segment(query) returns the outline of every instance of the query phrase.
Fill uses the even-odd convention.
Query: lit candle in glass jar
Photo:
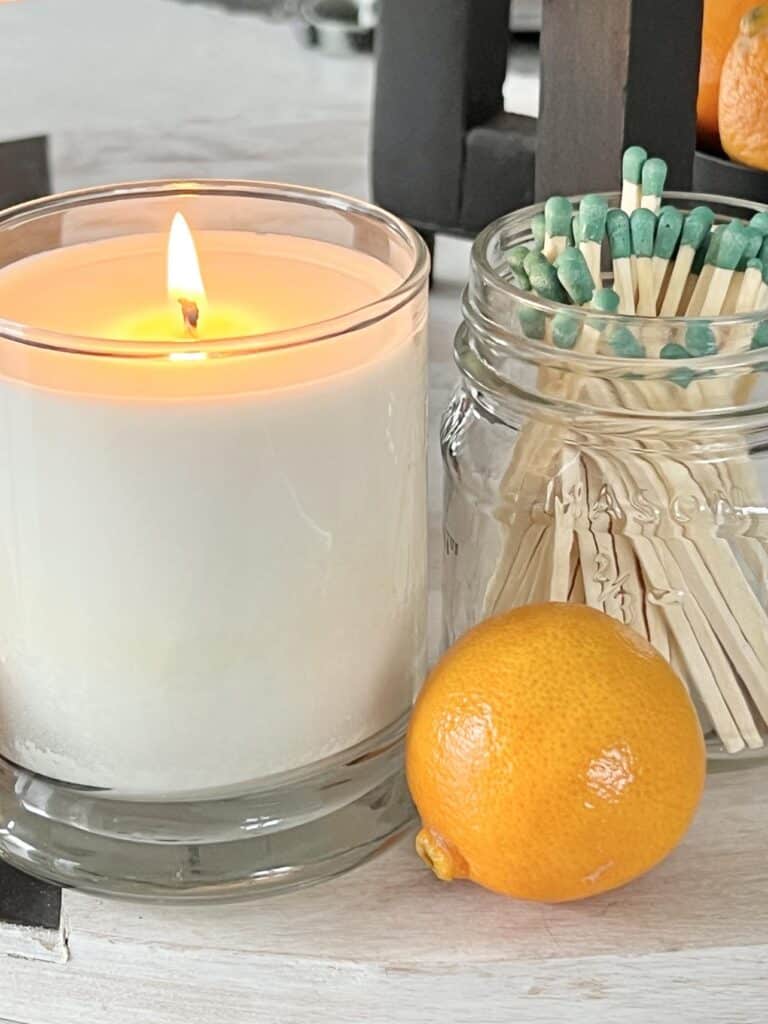
[[[232,786],[315,762],[361,742],[404,716],[424,668],[425,536],[425,415],[424,268],[408,271],[402,251],[367,252],[365,219],[335,218],[338,240],[316,237],[312,211],[289,210],[288,228],[265,215],[262,231],[208,222],[202,195],[186,202],[200,258],[182,221],[176,220],[169,254],[160,230],[112,230],[110,199],[69,244],[67,212],[60,222],[61,244],[14,260],[0,247],[0,653],[0,754],[39,775],[130,794],[185,794]],[[154,220],[170,220],[167,198]]]

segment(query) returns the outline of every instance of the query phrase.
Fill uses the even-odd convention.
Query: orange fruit
[[[718,102],[721,73],[726,56],[738,32],[741,17],[754,6],[755,0],[704,0],[700,67],[697,106],[697,136],[699,143],[710,149],[717,149],[719,141],[718,122]]]
[[[739,33],[726,58],[722,71],[719,104],[719,120],[722,146],[731,159],[753,167],[768,171],[768,4],[754,8],[742,18]]]
[[[684,684],[649,643],[628,627],[586,606],[553,603],[523,607],[486,621],[465,635],[435,667],[416,702],[407,737],[406,755],[408,782],[423,823],[416,849],[440,879],[467,878],[491,890],[517,898],[553,902],[580,899],[625,884],[660,862],[684,836],[699,802],[705,778],[705,751],[701,729]]]

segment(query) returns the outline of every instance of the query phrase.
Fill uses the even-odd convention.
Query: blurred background
[[[118,180],[187,175],[274,178],[331,188],[361,196],[370,192],[367,162],[374,62],[370,46],[378,5],[362,0],[357,6],[345,0],[328,0],[302,5],[296,0],[134,0],[129,4],[106,0],[18,0],[0,4],[0,141],[34,135],[48,135],[52,188],[59,190]],[[511,109],[535,114],[537,99],[537,62],[535,36],[522,38],[512,56],[512,76],[507,93]],[[528,28],[535,24],[536,3],[519,4]]]

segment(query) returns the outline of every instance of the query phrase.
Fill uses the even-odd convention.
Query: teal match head
[[[524,269],[524,261],[530,251],[527,246],[522,245],[518,245],[509,249],[504,255],[508,266],[509,276],[515,286],[524,290],[530,290],[530,281]]]
[[[763,274],[764,266],[761,260],[755,257],[746,261],[745,270],[756,270]]]
[[[747,228],[743,223],[734,220],[725,226],[719,237],[713,259],[714,265],[719,268],[727,270],[735,270],[743,256],[748,240]]]
[[[573,213],[571,224],[571,232],[573,243],[577,247],[584,239],[579,215],[579,211]]]
[[[520,288],[526,292],[530,292],[530,280],[525,272],[525,258],[530,251],[527,246],[512,246],[504,255],[508,265],[510,279],[516,288]]]
[[[553,266],[542,253],[531,251],[524,260],[524,269],[530,280],[532,288],[542,297],[559,302],[568,303],[568,297],[559,280],[557,272]]]
[[[605,234],[608,206],[606,201],[601,195],[586,195],[581,200],[578,213],[578,218],[582,240],[597,242],[602,242]]]
[[[718,224],[711,232],[707,240],[704,262],[709,265],[716,265],[720,241],[726,226],[725,224]]]
[[[762,211],[753,215],[749,222],[749,226],[756,229],[764,236],[768,235],[768,211]]]
[[[560,196],[553,196],[546,201],[544,211],[546,231],[550,237],[570,237],[571,231],[571,222],[573,211],[572,203],[567,198]]]
[[[595,290],[591,301],[593,308],[609,313],[617,313],[620,302],[619,295],[611,288],[603,287]]]
[[[653,253],[656,224],[656,217],[654,213],[647,209],[640,208],[633,211],[630,217],[630,227],[632,243],[632,251],[636,257],[651,257]]]
[[[615,355],[621,358],[642,358],[646,354],[644,346],[640,343],[630,329],[622,326],[616,329],[613,333],[610,339],[610,345]]]
[[[543,311],[526,306],[522,306],[519,310],[519,319],[522,330],[526,337],[533,340],[540,340],[545,337],[546,317]]]
[[[761,247],[758,257],[762,265],[763,281],[768,285],[768,236],[766,236]]]
[[[632,251],[630,226],[629,217],[625,212],[619,209],[612,209],[607,212],[606,224],[612,259],[616,260],[630,257]]]
[[[581,325],[578,319],[570,314],[561,312],[555,315],[552,322],[552,338],[555,345],[559,348],[568,350],[573,349],[575,345],[581,330]]]
[[[667,379],[683,388],[687,388],[692,381],[696,378],[696,373],[688,367],[682,367],[671,372],[667,375]],[[690,359],[690,354],[686,348],[676,343],[668,343],[661,350],[660,354],[661,358],[669,360]]]
[[[545,219],[543,211],[534,215],[531,220],[531,231],[533,236],[534,248],[540,250],[543,248],[545,237]]]
[[[694,208],[685,218],[680,241],[681,246],[689,246],[697,250],[704,240],[708,237],[714,223],[714,213],[709,207],[701,205]]]
[[[620,301],[618,294],[611,288],[603,287],[595,290],[590,303],[591,307],[597,310],[607,313],[614,314],[618,312]],[[605,319],[598,317],[593,317],[588,320],[588,325],[599,331],[604,330],[606,323]]]
[[[623,180],[636,184],[640,184],[642,175],[643,166],[648,157],[647,151],[642,146],[630,146],[624,152],[622,160],[622,176]]]
[[[749,263],[751,261],[757,257],[763,242],[763,236],[758,228],[750,224],[745,229],[747,235],[747,239],[745,247],[737,268],[740,271],[744,271]]]
[[[690,354],[685,347],[677,343],[670,342],[663,346],[660,353],[660,357],[663,359],[686,359],[690,358]]]
[[[591,300],[594,290],[594,284],[586,261],[580,250],[575,248],[567,248],[561,253],[556,262],[557,277],[575,305],[583,305]]]
[[[531,250],[526,245],[517,245],[512,247],[504,253],[504,257],[508,265],[515,268],[523,268],[525,259]]]
[[[691,324],[686,331],[684,350],[691,356],[699,357],[712,355],[719,351],[714,331],[708,324],[701,323],[699,324]]]
[[[683,228],[683,213],[674,206],[663,206],[659,212],[656,229],[656,234],[654,246],[654,256],[668,260],[674,255]]]
[[[531,291],[531,283],[529,278],[525,271],[522,267],[513,267],[511,265],[508,269],[508,278],[519,290],[527,291]]]
[[[754,350],[768,348],[768,321],[764,321],[759,324],[754,333],[751,345],[751,349]]]
[[[666,181],[668,169],[666,161],[657,157],[652,157],[643,163],[641,177],[642,191],[644,195],[660,196],[663,192]]]

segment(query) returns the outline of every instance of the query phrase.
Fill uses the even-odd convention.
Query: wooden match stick
[[[530,280],[524,268],[524,262],[530,251],[526,245],[516,245],[505,252],[504,256],[507,264],[509,277],[516,286],[522,290],[530,291],[531,287]]]
[[[661,206],[661,199],[667,175],[667,164],[663,159],[655,157],[646,160],[642,166],[641,183],[642,192],[641,207],[648,210],[654,214],[658,214]]]
[[[601,263],[601,249],[606,230],[606,219],[608,210],[607,201],[600,195],[586,195],[581,200],[578,213],[579,236],[578,247],[585,259],[595,288],[599,288],[602,284]]]
[[[714,220],[714,213],[707,206],[697,206],[685,218],[681,233],[679,246],[660,311],[660,316],[671,317],[677,316],[680,310],[684,290],[697,252],[709,236]],[[705,252],[701,253],[704,259]]]
[[[714,251],[709,264],[711,271],[705,290],[699,299],[698,305],[692,310],[704,275],[703,269],[689,307],[689,315],[708,316],[716,316],[720,314],[735,270],[745,250],[748,239],[747,228],[736,220],[724,227],[713,247]]]
[[[722,308],[722,312],[726,314],[735,311],[739,295],[748,263],[758,256],[764,237],[758,229],[750,225],[745,228],[747,235],[747,242],[739,262],[732,276]]]
[[[683,226],[683,213],[674,206],[664,206],[660,211],[657,223],[652,264],[653,274],[654,306],[656,311],[660,307],[664,294],[667,276],[670,270],[672,259],[676,253]]]
[[[544,248],[546,230],[544,212],[538,212],[531,218],[531,230],[533,238],[533,248],[540,251]]]
[[[571,224],[573,209],[571,202],[567,198],[560,196],[551,197],[546,201],[544,209],[545,227],[545,236],[543,252],[546,257],[552,264],[571,241]]]
[[[725,224],[719,224],[714,227],[709,237],[703,263],[694,286],[684,310],[686,316],[691,317],[698,316],[705,296],[709,290],[709,286],[714,273],[719,243],[726,226]]]
[[[633,212],[630,218],[630,227],[633,252],[636,258],[638,292],[637,311],[638,315],[649,317],[656,315],[655,293],[653,279],[652,259],[656,224],[656,216],[649,208],[642,207]]]
[[[624,152],[622,162],[622,174],[621,209],[625,214],[629,215],[641,205],[642,193],[642,172],[643,166],[648,156],[647,152],[642,146],[630,146]]]
[[[714,231],[710,235],[710,236],[696,251],[681,297],[679,311],[678,315],[682,316],[686,315],[693,295],[697,288],[702,274],[706,266],[706,258]]]
[[[612,260],[614,282],[614,287],[619,297],[619,313],[631,315],[635,313],[634,286],[630,259],[632,246],[631,241],[630,222],[627,213],[622,210],[611,209],[608,213],[606,219],[606,224]]]
[[[530,281],[532,287],[537,294],[551,301],[568,304],[568,296],[559,279],[557,271],[553,265],[542,252],[530,251],[523,261],[523,267]],[[572,252],[578,252],[574,248]]]

